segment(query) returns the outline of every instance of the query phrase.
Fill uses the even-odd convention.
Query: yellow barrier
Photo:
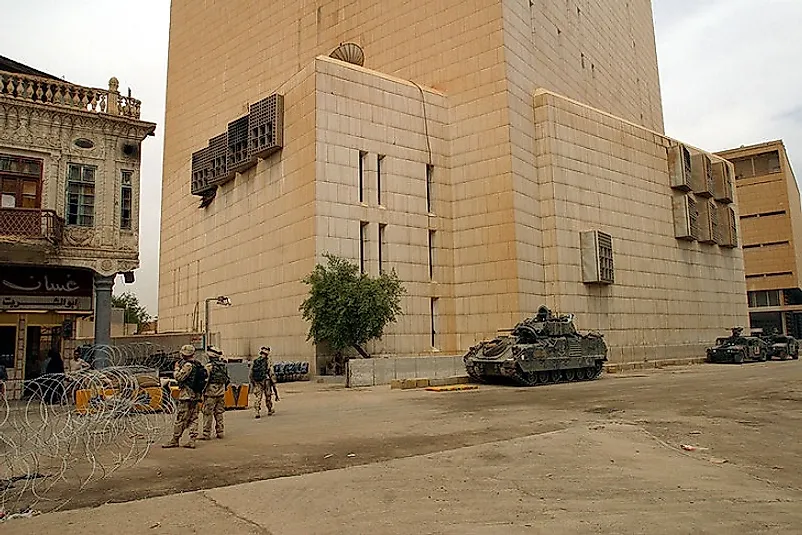
[[[134,401],[134,410],[138,412],[152,412],[162,410],[162,389],[159,387],[147,387],[135,390],[130,398]],[[104,400],[119,395],[119,391],[115,389],[108,388],[104,389],[78,389],[75,394],[76,410],[79,414],[87,414],[92,412],[92,400]]]
[[[224,403],[226,409],[244,409],[248,408],[249,384],[243,384],[241,385],[229,385],[224,394]],[[170,386],[171,397],[175,400],[178,400],[179,390],[178,386]]]

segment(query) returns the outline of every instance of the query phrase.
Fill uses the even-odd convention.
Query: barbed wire
[[[175,405],[168,389],[162,386],[159,376],[162,368],[131,363],[138,360],[167,366],[170,359],[159,354],[154,360],[150,353],[151,347],[94,346],[89,348],[93,368],[64,374],[47,374],[26,383],[27,400],[19,401],[2,400],[0,404],[0,507],[4,516],[35,509],[57,510],[67,504],[71,497],[119,469],[133,467],[145,457],[152,446],[166,437],[174,422]]]

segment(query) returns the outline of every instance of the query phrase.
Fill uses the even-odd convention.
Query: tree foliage
[[[386,326],[395,322],[397,315],[401,314],[400,300],[405,291],[395,272],[383,273],[374,278],[361,273],[355,264],[331,254],[325,254],[328,265],[317,264],[313,272],[302,281],[310,287],[310,294],[300,307],[304,319],[310,323],[307,340],[312,340],[315,344],[326,343],[339,359],[347,348],[352,347],[365,359],[371,356],[361,347],[370,340],[381,338]]]
[[[139,303],[137,296],[130,292],[126,292],[118,296],[112,296],[112,306],[116,308],[124,308],[125,323],[132,324],[136,324],[141,327],[145,323],[149,322],[151,318],[144,306]]]

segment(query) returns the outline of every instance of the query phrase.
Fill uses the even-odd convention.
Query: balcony
[[[0,238],[5,241],[9,238],[20,241],[35,240],[45,241],[58,247],[62,242],[64,226],[64,219],[58,216],[55,211],[51,210],[16,208],[0,208]]]
[[[108,90],[80,86],[61,80],[25,74],[8,72],[0,70],[0,96],[38,104],[49,105],[96,113],[114,115],[135,119],[140,119],[141,102],[130,95],[124,96],[118,92],[119,83],[116,78],[110,78]]]

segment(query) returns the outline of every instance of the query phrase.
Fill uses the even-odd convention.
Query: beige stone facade
[[[744,258],[751,324],[753,328],[774,329],[802,338],[802,208],[798,186],[783,142],[778,140],[724,151],[718,154],[734,164],[738,200],[743,238]]]
[[[315,348],[305,340],[307,326],[297,310],[308,290],[300,281],[328,251],[362,262],[368,272],[394,267],[408,288],[401,320],[371,350],[377,354],[454,354],[533,313],[542,302],[579,315],[580,326],[608,332],[615,360],[695,355],[717,333],[746,316],[741,250],[675,239],[672,191],[667,146],[676,144],[662,135],[662,116],[650,1],[567,6],[559,2],[408,2],[400,4],[324,1],[306,5],[280,0],[264,11],[244,1],[212,3],[200,12],[188,1],[172,2],[165,145],[159,311],[160,331],[199,330],[204,298],[229,295],[233,306],[213,309],[211,323],[228,355],[252,355],[267,341],[281,359],[314,359]],[[283,142],[280,150],[223,182],[203,209],[190,193],[191,157],[256,102],[275,93],[283,96]],[[612,236],[617,281],[611,285],[585,284],[579,271],[580,231],[599,230]],[[325,57],[342,41],[359,42],[365,54],[364,68]]]

